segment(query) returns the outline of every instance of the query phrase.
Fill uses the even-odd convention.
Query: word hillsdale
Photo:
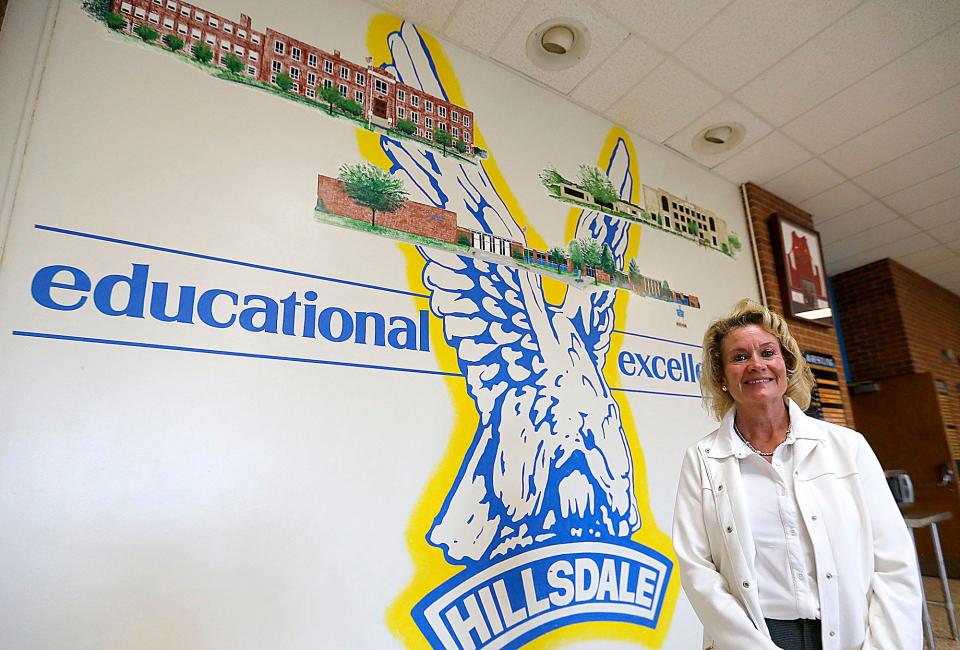
[[[51,310],[72,311],[91,306],[105,316],[138,318],[188,325],[200,324],[219,329],[237,326],[251,332],[319,339],[336,343],[347,342],[423,352],[429,352],[429,310],[419,310],[417,321],[401,315],[388,316],[375,311],[350,311],[338,306],[317,305],[318,293],[312,290],[305,291],[301,297],[295,290],[283,299],[257,294],[243,294],[222,288],[199,289],[191,285],[180,285],[172,290],[168,282],[150,280],[150,265],[133,263],[130,274],[107,274],[95,281],[83,269],[63,264],[47,266],[36,272],[31,285],[31,296],[40,305]]]

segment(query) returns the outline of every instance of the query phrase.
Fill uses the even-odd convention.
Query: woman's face
[[[721,342],[721,352],[724,382],[731,396],[739,407],[755,405],[763,405],[782,400],[787,388],[786,366],[778,339],[759,326],[750,324],[731,331]]]

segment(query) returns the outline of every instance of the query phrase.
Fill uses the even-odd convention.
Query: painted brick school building
[[[113,10],[126,20],[125,32],[133,34],[138,25],[148,25],[162,36],[175,35],[185,42],[184,51],[188,53],[193,45],[204,44],[214,52],[214,62],[222,68],[228,53],[236,56],[245,66],[240,73],[268,84],[275,84],[279,73],[288,73],[293,83],[291,92],[313,101],[319,101],[320,88],[333,86],[345,97],[363,106],[363,115],[373,123],[385,128],[393,128],[399,120],[408,120],[415,125],[419,137],[432,140],[434,129],[448,131],[454,142],[463,140],[469,153],[474,153],[473,113],[467,109],[398,81],[389,71],[373,67],[371,57],[361,64],[346,60],[337,49],[331,53],[270,28],[263,32],[253,29],[251,18],[243,13],[238,22],[213,13],[196,5],[175,0],[113,0]]]

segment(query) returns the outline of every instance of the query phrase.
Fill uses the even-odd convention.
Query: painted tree
[[[371,226],[375,226],[376,211],[387,212],[394,212],[402,206],[409,196],[404,187],[401,179],[392,176],[387,172],[369,163],[359,163],[354,165],[342,165],[339,171],[338,178],[344,185],[344,190],[348,196],[358,204],[371,209]]]
[[[741,250],[742,246],[738,236],[735,232],[731,231],[728,235],[728,240],[731,248],[733,252],[738,252]]]
[[[194,59],[200,63],[207,64],[213,59],[213,52],[207,45],[200,43],[202,44],[196,44],[191,47],[191,53]]]
[[[687,224],[687,229],[690,234],[696,237],[698,235],[699,229],[697,222],[690,220]]]
[[[230,53],[225,56],[223,64],[232,74],[239,74],[245,64],[234,54]]]
[[[445,156],[447,148],[452,142],[452,138],[449,132],[438,127],[433,132],[433,141],[441,146]]]
[[[567,255],[565,249],[556,245],[548,251],[547,257],[549,262],[557,264],[564,264],[567,259]]]
[[[568,247],[569,257],[574,269],[582,271],[584,264],[584,260],[583,249],[581,241],[577,239],[569,241]]]
[[[104,19],[108,27],[113,30],[120,30],[125,28],[127,24],[125,19],[119,14],[113,12],[109,12],[105,15]]]
[[[560,185],[567,182],[552,164],[548,164],[539,174],[539,179],[544,186],[553,196],[560,196]]]
[[[596,268],[600,267],[602,256],[602,251],[599,243],[595,239],[589,238],[582,238],[581,242],[583,253],[584,264],[591,267]]]
[[[601,251],[600,268],[609,275],[613,274],[615,270],[615,262],[612,251],[608,245],[604,244]]]
[[[106,21],[107,14],[112,13],[112,0],[83,0],[82,7],[86,12],[95,18]]]
[[[641,275],[638,263],[636,258],[631,258],[629,264],[628,269],[629,275],[632,279],[636,279]]]
[[[159,37],[159,33],[152,28],[146,25],[137,25],[133,31],[138,36],[145,42],[149,43],[155,40]]]
[[[178,36],[171,34],[167,34],[162,38],[162,42],[173,52],[177,52],[183,48],[185,44],[183,39]]]
[[[598,167],[587,165],[580,165],[579,170],[579,178],[581,186],[590,193],[598,204],[610,206],[620,198],[608,177]]]
[[[320,94],[321,99],[328,104],[328,113],[332,116],[333,107],[343,100],[343,96],[338,89],[331,85],[329,86],[325,86],[321,89]]]
[[[417,128],[415,124],[411,120],[403,119],[399,119],[396,123],[395,127],[397,131],[406,135],[412,135],[416,134]]]
[[[465,154],[467,150],[467,144],[462,140],[459,139],[454,142],[454,146],[457,151],[461,154]]]
[[[351,99],[344,98],[344,99],[340,101],[338,105],[343,111],[356,117],[363,115],[363,108],[361,104]]]
[[[276,86],[283,92],[289,92],[293,85],[293,81],[289,74],[284,72],[282,72],[276,75],[275,82]]]

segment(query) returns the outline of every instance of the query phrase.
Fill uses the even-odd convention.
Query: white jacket
[[[795,494],[813,544],[821,612],[823,649],[828,650],[918,650],[922,647],[920,583],[913,542],[887,484],[877,458],[861,433],[807,417],[792,400],[787,400],[795,438]],[[718,429],[688,449],[682,467],[674,516],[673,537],[683,589],[704,626],[704,648],[719,650],[774,650],[760,607],[754,572],[755,548],[744,503],[739,464],[732,445],[734,409],[730,410]]]

